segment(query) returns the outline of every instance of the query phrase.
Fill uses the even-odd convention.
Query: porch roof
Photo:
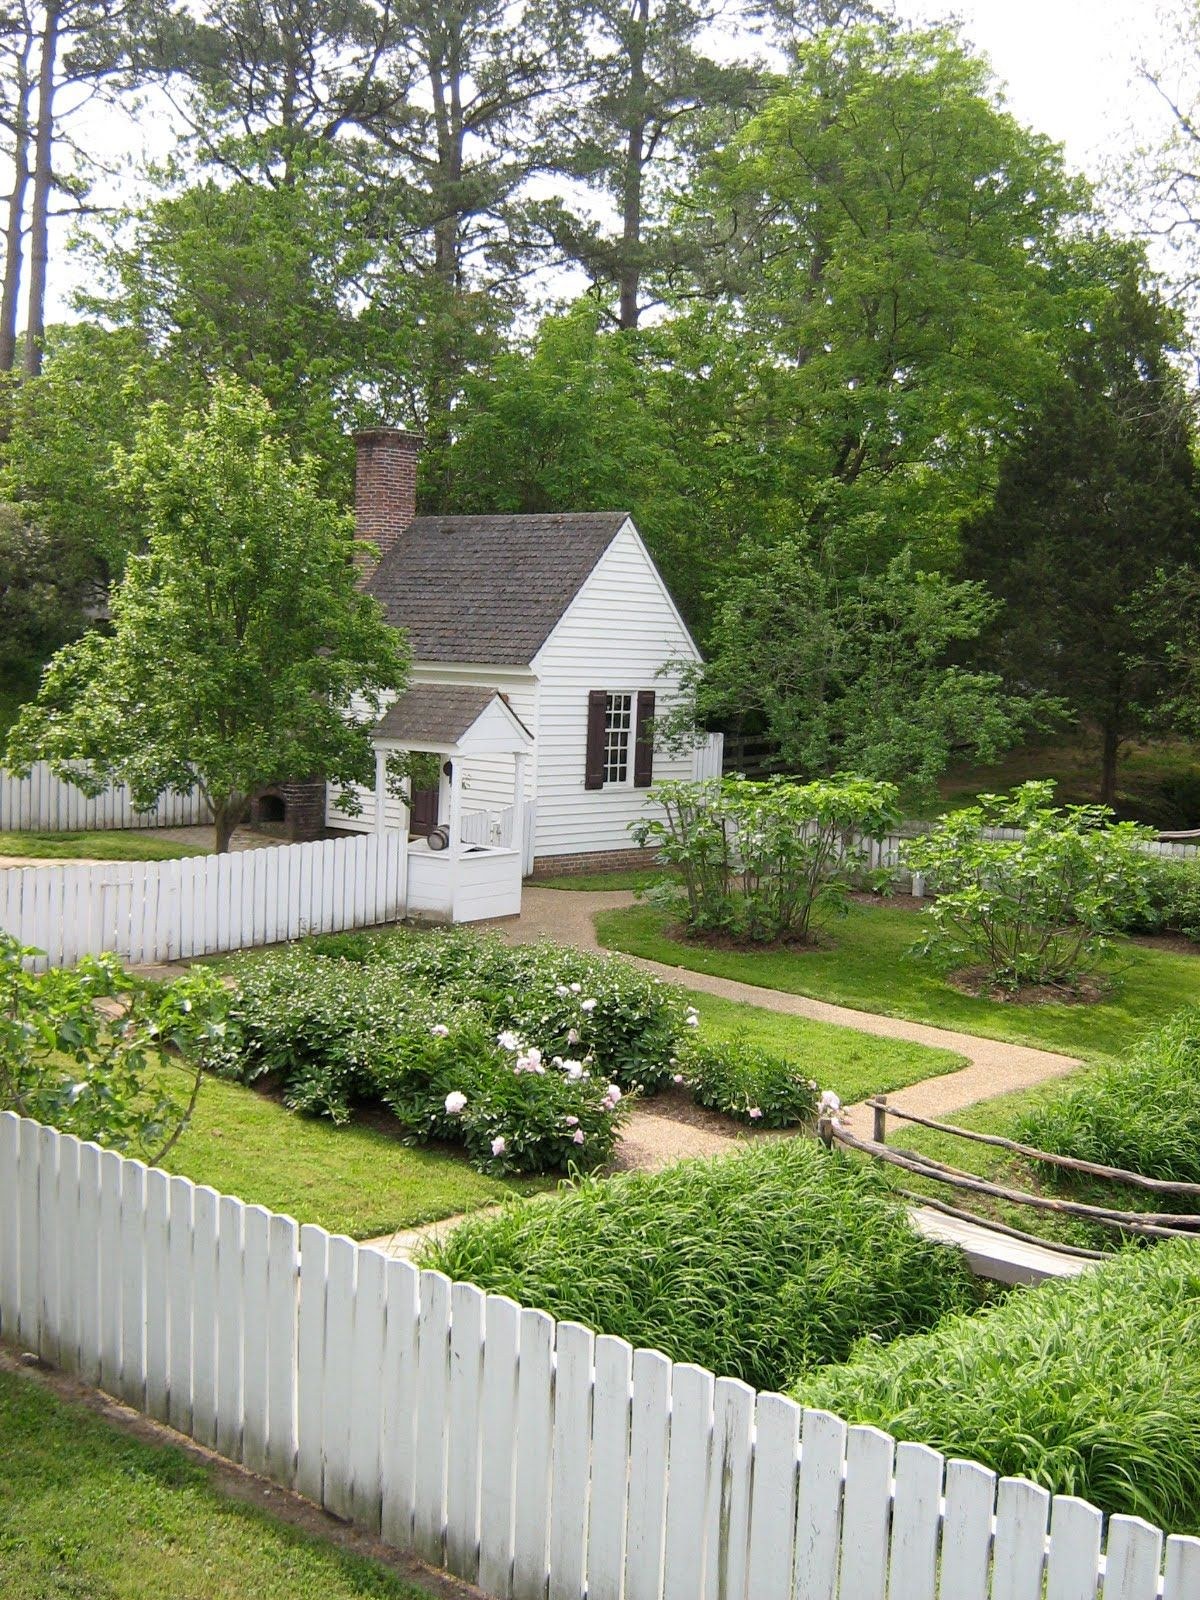
[[[507,749],[515,753],[531,748],[533,737],[503,696],[493,688],[467,685],[418,684],[408,689],[390,706],[373,731],[374,741],[409,748],[458,749],[471,742],[486,742],[491,749]],[[467,738],[483,719],[489,724],[486,731],[478,729],[483,741],[472,741]]]

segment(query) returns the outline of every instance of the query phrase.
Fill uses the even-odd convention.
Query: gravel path
[[[871,1034],[947,1049],[966,1057],[967,1067],[894,1092],[888,1099],[899,1108],[936,1119],[984,1099],[1066,1075],[1080,1065],[1077,1058],[879,1014],[627,956],[646,971],[698,991]],[[525,885],[522,915],[498,929],[513,942],[529,942],[543,937],[590,950],[600,950],[593,919],[601,911],[635,904],[632,892],[599,892],[541,889]],[[847,1126],[861,1137],[871,1137],[871,1113],[866,1107],[851,1108]]]

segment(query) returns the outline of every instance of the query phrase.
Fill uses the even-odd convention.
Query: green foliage
[[[819,1085],[815,1080],[804,1075],[794,1063],[743,1038],[713,1041],[697,1038],[688,1043],[681,1056],[677,1077],[690,1091],[696,1103],[759,1128],[785,1128],[815,1121]]]
[[[788,538],[771,548],[755,550],[719,587],[709,643],[711,661],[696,677],[696,709],[699,717],[749,717],[759,721],[789,770],[808,775],[844,769],[903,784],[909,799],[927,798],[952,759],[993,760],[1054,710],[1049,704],[1006,693],[995,673],[967,670],[954,659],[981,634],[998,609],[980,584],[917,569],[910,553],[895,557],[878,575],[863,571],[860,553],[849,547],[844,532],[838,536]]]
[[[1200,859],[1152,859],[1146,878],[1144,901],[1134,908],[1124,924],[1127,931],[1178,934],[1200,944]]]
[[[985,794],[975,806],[945,816],[929,834],[909,843],[904,850],[905,865],[928,876],[938,897],[924,914],[927,932],[921,951],[947,965],[980,964],[989,983],[1013,989],[1025,984],[1072,987],[1097,970],[1110,947],[1109,936],[1146,905],[1151,862],[1139,845],[1150,832],[1131,823],[1113,823],[1105,806],[1054,807],[1051,781],[1023,783],[1006,797]],[[995,830],[1017,830],[1017,837],[995,837]]]
[[[0,503],[0,682],[31,678],[34,669],[81,629],[83,593],[80,577],[67,572],[66,552],[38,526],[25,520],[20,507]]]
[[[215,811],[217,847],[224,850],[253,793],[273,783],[321,773],[342,784],[371,781],[374,766],[368,723],[348,716],[354,695],[377,713],[385,691],[403,686],[408,657],[401,636],[385,622],[380,606],[357,588],[348,520],[318,494],[312,463],[292,461],[272,431],[271,412],[260,394],[223,380],[214,384],[206,409],[176,415],[156,406],[130,453],[119,455],[121,482],[144,508],[148,541],[112,598],[112,634],[90,633],[52,659],[36,702],[24,708],[8,738],[7,764],[18,773],[40,758],[90,793],[114,779],[127,783],[136,802],[148,806],[162,790],[188,791],[198,781]]]
[[[777,779],[757,783],[743,778],[661,783],[648,796],[662,810],[641,819],[631,828],[638,845],[656,845],[661,862],[677,870],[683,880],[686,927],[691,934],[724,933],[736,939],[757,942],[809,939],[815,918],[843,905],[850,878],[863,867],[865,841],[881,837],[896,820],[897,789],[891,785],[843,774],[801,785]],[[670,881],[646,895],[672,901],[679,897],[677,888]]]
[[[113,955],[87,956],[74,968],[31,973],[24,961],[34,953],[0,931],[0,1106],[156,1165],[188,1126],[199,1083],[198,1074],[188,1100],[175,1095],[162,1069],[172,1057],[195,1063],[224,1036],[225,991],[214,973],[200,968],[165,989],[127,973]]]
[[[804,1405],[830,1409],[854,1423],[876,1425],[895,1435],[982,1463],[1000,1474],[1029,1478],[1055,1492],[1083,1497],[1107,1512],[1136,1514],[1170,1531],[1200,1531],[1200,1457],[1194,1447],[1200,1423],[1200,1244],[1187,1240],[1129,1252],[1078,1277],[1015,1290],[997,1305],[971,1316],[954,1316],[932,1331],[879,1348],[866,1343],[845,1365],[810,1374],[794,1391]]]
[[[625,964],[546,946],[512,949],[499,941],[453,931],[442,934],[397,933],[380,940],[335,936],[235,964],[238,981],[227,1038],[207,1058],[211,1068],[250,1084],[263,1078],[281,1089],[288,1106],[344,1124],[365,1106],[386,1105],[414,1140],[443,1139],[462,1144],[478,1170],[496,1173],[583,1170],[609,1159],[627,1104],[623,1091],[654,1087],[669,1074],[682,1027],[682,1006],[670,990]]]
[[[1028,1109],[1016,1121],[1013,1137],[1038,1149],[1167,1180],[1200,1183],[1200,1006],[1186,1007],[1139,1040],[1126,1059],[1099,1069],[1080,1085],[1068,1087]],[[1197,1206],[1177,1196],[1155,1196],[1158,1209],[1197,1210]],[[1060,1169],[1046,1168],[1046,1176],[1067,1179]]]
[[[206,853],[205,847],[158,837],[160,829],[124,829],[42,832],[16,832],[0,831],[0,856],[46,860],[173,860]]]
[[[974,1304],[979,1294],[959,1252],[918,1236],[875,1170],[799,1138],[764,1144],[716,1160],[687,1160],[654,1174],[637,1173],[581,1182],[553,1197],[468,1221],[422,1252],[422,1264],[567,1319],[768,1389],[778,1389],[815,1365],[844,1359],[860,1336],[885,1339],[932,1325],[942,1315]]]

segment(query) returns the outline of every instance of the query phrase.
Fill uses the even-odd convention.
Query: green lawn
[[[65,859],[88,858],[103,860],[145,861],[178,859],[207,853],[206,847],[159,838],[155,830],[128,829],[69,832],[0,832],[0,855],[41,859]]]
[[[574,891],[640,891],[655,883],[678,874],[665,868],[644,867],[624,870],[573,874],[532,880],[529,887]]]
[[[1200,958],[1122,943],[1123,969],[1110,996],[1100,1003],[1023,1005],[974,998],[958,991],[926,961],[910,953],[919,933],[918,913],[903,907],[854,903],[847,916],[831,924],[822,948],[755,951],[730,950],[683,942],[668,936],[669,915],[651,907],[637,906],[599,913],[595,922],[600,940],[606,947],[677,966],[872,1011],[1095,1059],[1120,1054],[1132,1040],[1183,1003],[1200,1001]]]
[[[816,1080],[822,1089],[833,1089],[845,1104],[957,1070],[966,1064],[963,1057],[953,1052],[871,1035],[718,997],[699,991],[685,991],[701,1016],[701,1035],[718,1040],[741,1038],[793,1062],[803,1074]]]
[[[547,1180],[497,1180],[475,1172],[458,1152],[407,1147],[392,1133],[357,1122],[338,1128],[326,1119],[304,1117],[249,1088],[209,1076],[202,1086],[193,1123],[163,1164],[166,1168],[247,1201],[361,1240],[424,1223],[547,1187]]]
[[[0,1371],[0,1593],[8,1600],[335,1600],[426,1600],[429,1594],[383,1566],[293,1528],[223,1493],[215,1470],[172,1446],[149,1444],[126,1434],[81,1406],[60,1400],[28,1375]]]

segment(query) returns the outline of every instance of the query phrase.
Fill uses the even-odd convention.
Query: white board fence
[[[137,811],[125,786],[111,786],[94,799],[87,796],[80,789],[55,777],[45,762],[33,765],[27,778],[19,779],[0,768],[0,831],[74,831],[204,825],[212,821],[211,809],[198,787],[186,795],[163,793],[150,811]]]
[[[0,929],[41,952],[33,967],[73,965],[83,955],[110,951],[133,963],[162,962],[289,940],[305,935],[393,922],[404,916],[408,856],[406,836],[393,832],[157,862],[15,867],[0,870]]]
[[[1096,1600],[1102,1580],[1104,1600],[1195,1600],[1200,1593],[1200,1539],[1164,1535],[1140,1519],[1114,1515],[1106,1531],[1095,1507],[859,1426],[588,1330],[371,1250],[4,1112],[0,1117],[0,1336],[365,1528],[506,1600],[765,1600]]]

